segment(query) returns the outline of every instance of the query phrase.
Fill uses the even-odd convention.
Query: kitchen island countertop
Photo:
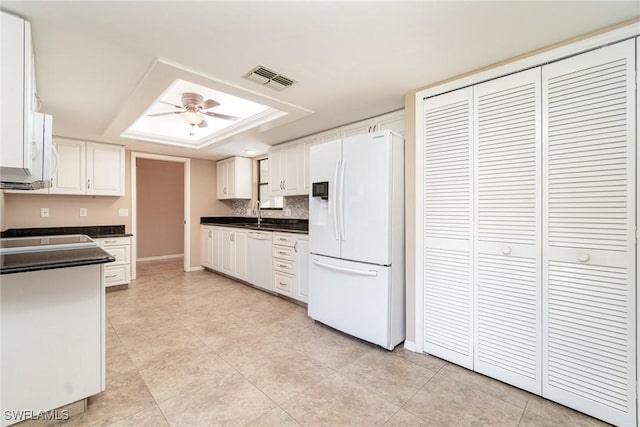
[[[88,248],[21,253],[0,255],[0,275],[52,269],[63,268],[106,263],[115,261],[115,258],[102,249],[97,247],[92,248]]]

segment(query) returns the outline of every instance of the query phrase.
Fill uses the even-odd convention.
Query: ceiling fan
[[[176,111],[166,112],[161,113],[149,114],[148,117],[155,117],[174,114],[180,114],[185,121],[191,126],[190,136],[194,135],[193,129],[196,125],[201,128],[209,126],[205,120],[205,116],[217,118],[225,120],[236,121],[240,119],[239,117],[207,111],[204,111],[220,105],[220,103],[211,99],[203,100],[203,96],[195,93],[183,93],[181,98],[182,106],[160,100],[159,102],[170,105],[176,108]]]

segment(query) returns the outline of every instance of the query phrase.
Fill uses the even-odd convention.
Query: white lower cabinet
[[[309,253],[308,236],[294,233],[273,233],[273,240],[272,245],[262,245],[268,253],[254,254],[261,259],[267,257],[272,259],[272,268],[256,265],[255,268],[269,271],[273,278],[273,290],[289,297],[307,303],[308,295],[308,259]],[[251,283],[253,260],[248,258],[249,230],[205,225],[201,225],[201,265],[207,268],[247,282]]]
[[[637,425],[636,336],[636,141],[635,44],[631,39],[515,74],[424,99],[422,115],[424,162],[424,259],[424,351],[620,426]]]
[[[104,273],[105,287],[121,285],[130,283],[131,273],[131,237],[115,237],[113,238],[94,238],[99,246],[115,258],[114,262],[105,264]]]
[[[308,236],[290,233],[274,233],[273,240],[273,280],[275,291],[279,293],[303,302],[308,302],[308,255],[309,251],[308,240]]]
[[[245,281],[248,279],[248,263],[247,254],[248,232],[245,230],[223,227],[210,226],[202,225],[201,230],[201,264],[205,267]]]

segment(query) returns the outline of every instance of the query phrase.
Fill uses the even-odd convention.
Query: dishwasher
[[[248,261],[250,265],[248,267],[248,281],[253,285],[266,290],[274,291],[273,282],[272,247],[272,232],[250,231],[248,235]]]

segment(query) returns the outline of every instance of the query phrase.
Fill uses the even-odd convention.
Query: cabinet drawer
[[[283,294],[289,295],[293,295],[294,284],[295,282],[295,278],[289,275],[283,274],[274,271],[273,278],[274,288],[276,292]]]
[[[96,242],[97,241],[106,247],[106,246],[121,245],[129,245],[130,243],[130,238],[128,237],[116,237],[112,238],[104,238],[96,239]]]
[[[129,252],[130,254],[130,246],[106,246],[102,248],[115,258],[115,262],[110,265],[123,264],[129,264],[130,257]]]
[[[273,259],[273,270],[278,271],[279,271],[291,274],[295,274],[295,263],[293,262],[277,259]]]
[[[105,266],[104,271],[105,286],[112,286],[129,283],[130,280],[129,265],[116,265],[112,266]]]
[[[277,258],[286,260],[295,261],[295,253],[293,248],[292,247],[280,246],[273,246],[272,254],[274,258]]]
[[[274,245],[280,245],[293,247],[295,242],[295,238],[293,235],[281,233],[274,233],[273,240]]]

